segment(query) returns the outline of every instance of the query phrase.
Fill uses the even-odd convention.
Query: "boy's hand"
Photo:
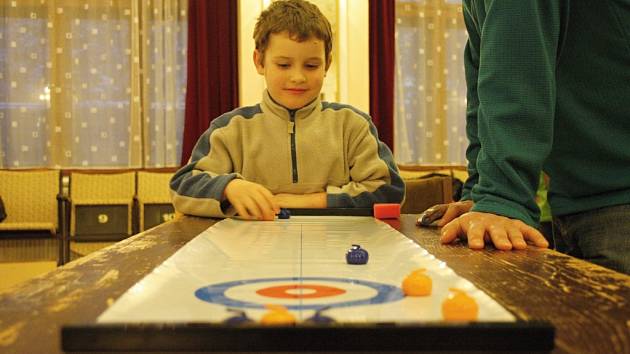
[[[266,220],[274,220],[275,216],[280,210],[280,208],[271,192],[266,188],[259,184],[240,179],[234,179],[226,185],[224,193],[226,197],[234,207],[239,215],[243,218],[247,219]]]
[[[539,231],[519,220],[509,218],[502,216],[489,213],[475,212],[468,212],[455,219],[443,227],[440,240],[444,244],[452,242],[458,237],[468,240],[469,248],[476,249],[483,249],[485,241],[492,241],[495,247],[500,250],[523,249],[527,247],[526,240],[538,247],[546,248],[550,245]]]
[[[463,201],[444,204],[439,204],[431,207],[423,212],[418,219],[417,226],[428,226],[437,220],[436,225],[440,227],[444,226],[452,220],[461,215],[468,212],[472,207],[474,203],[470,200]]]

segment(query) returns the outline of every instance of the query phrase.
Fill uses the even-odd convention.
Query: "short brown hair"
[[[261,56],[261,62],[264,62],[264,53],[268,45],[270,35],[287,31],[291,38],[300,42],[308,39],[313,36],[324,41],[325,55],[326,64],[329,64],[330,56],[332,49],[332,33],[331,26],[328,20],[315,5],[307,1],[301,0],[275,0],[267,9],[262,11],[255,26],[253,37],[255,40],[255,45]]]

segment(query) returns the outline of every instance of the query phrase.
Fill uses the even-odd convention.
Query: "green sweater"
[[[539,211],[534,200],[541,169],[550,176],[549,199],[553,215],[564,215],[609,206],[630,203],[630,0],[464,0],[464,17],[469,36],[465,54],[465,65],[468,90],[467,133],[470,142],[467,152],[470,178],[465,184],[463,198],[475,201],[473,210],[493,213],[519,219],[535,227],[539,218]]]

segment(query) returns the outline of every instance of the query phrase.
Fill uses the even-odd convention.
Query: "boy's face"
[[[264,64],[262,61],[262,54],[256,49],[254,53],[254,60],[258,73],[265,76],[267,88],[272,98],[280,104],[289,109],[298,109],[305,106],[316,98],[320,93],[328,67],[325,56],[324,42],[316,37],[312,37],[302,42],[296,41],[290,38],[288,32],[270,34],[268,45],[264,57]]]

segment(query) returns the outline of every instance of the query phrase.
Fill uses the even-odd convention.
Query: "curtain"
[[[466,164],[465,151],[468,144],[465,131],[466,91],[463,56],[467,35],[464,25],[460,0],[396,0],[396,40],[395,121],[396,125],[395,158],[399,163],[410,164]]]
[[[222,114],[238,107],[238,73],[237,2],[233,0],[190,0],[188,36],[188,77],[186,103],[186,113],[181,163],[184,164],[188,161],[195,144],[198,139],[209,126],[211,121]]]
[[[187,0],[112,0],[105,2],[98,0],[22,0],[0,2],[0,33],[0,168],[40,167],[58,168],[149,167],[175,166],[179,163],[181,132],[184,108]]]
[[[369,0],[369,45],[370,89],[370,114],[379,133],[379,138],[392,149],[394,148],[394,123],[394,76],[395,54],[395,0]]]

